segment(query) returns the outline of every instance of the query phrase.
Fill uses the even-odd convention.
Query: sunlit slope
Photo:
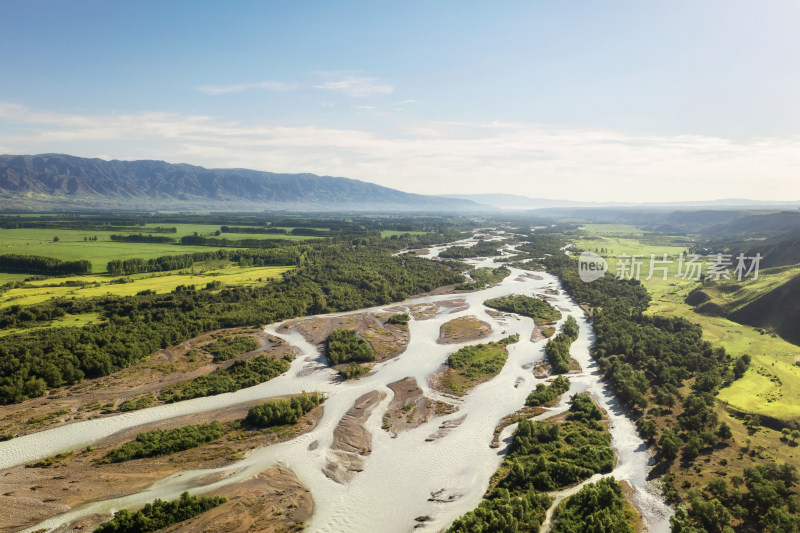
[[[648,236],[633,226],[611,225],[583,225],[587,237],[574,240],[576,247],[597,252],[606,258],[611,272],[617,272],[617,258],[620,254],[641,255],[645,258],[641,279],[653,297],[648,313],[680,316],[702,326],[704,338],[716,346],[722,346],[732,355],[750,354],[753,362],[744,377],[720,392],[718,398],[740,409],[781,419],[800,418],[800,365],[800,346],[791,343],[764,327],[755,327],[715,314],[701,313],[685,301],[691,292],[698,289],[709,295],[710,300],[731,309],[734,317],[759,304],[759,312],[753,312],[753,319],[765,320],[794,310],[800,293],[800,265],[762,270],[758,280],[737,281],[705,285],[693,280],[686,280],[676,277],[677,263],[670,264],[667,279],[663,280],[660,273],[647,281],[650,253],[660,257],[664,252],[672,259],[687,248],[682,237]],[[790,327],[796,329],[799,323],[796,317]]]

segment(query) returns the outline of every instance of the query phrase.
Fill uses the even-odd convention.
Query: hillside
[[[800,323],[800,301],[797,297],[800,292],[800,276],[797,276],[760,297],[731,314],[729,318],[735,321],[751,325],[755,327],[772,328],[784,339],[795,344],[800,344],[800,332],[797,328],[797,324]]]
[[[0,155],[0,210],[97,208],[106,209],[198,209],[250,211],[266,209],[313,210],[476,210],[484,207],[472,201],[413,194],[353,179],[305,174],[283,174],[243,169],[210,169],[184,164],[171,164],[161,161],[129,161],[90,159],[58,154],[37,155]]]

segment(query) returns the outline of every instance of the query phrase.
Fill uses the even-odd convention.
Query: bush
[[[602,531],[608,533],[634,533],[634,528],[632,524],[634,517],[632,511],[626,509],[626,502],[620,484],[612,477],[604,478],[593,484],[586,485],[557,508],[553,529],[554,533],[563,533],[581,531]]]
[[[579,331],[579,327],[574,317],[570,315],[565,322],[561,332],[555,337],[548,340],[545,346],[545,352],[547,356],[553,372],[558,374],[567,373],[570,369],[569,365],[570,359],[570,347],[577,338]]]
[[[226,497],[203,497],[191,496],[188,492],[184,492],[179,500],[169,501],[156,500],[151,504],[146,504],[142,510],[132,513],[127,510],[118,511],[114,515],[113,519],[100,525],[94,533],[145,533],[165,528],[173,524],[190,519],[227,501]]]
[[[346,380],[358,378],[369,371],[369,368],[362,366],[355,362],[351,362],[346,366],[339,370],[339,375],[346,379]]]
[[[529,394],[526,401],[526,405],[531,406],[539,406],[548,404],[564,393],[568,391],[570,386],[570,380],[559,375],[551,384],[547,384],[541,383],[537,384],[536,389]]]
[[[256,385],[269,380],[285,372],[290,368],[291,356],[280,359],[267,356],[259,356],[247,361],[241,360],[235,361],[229,368],[221,368],[212,373],[166,387],[159,393],[159,399],[167,403],[231,392]]]
[[[333,365],[352,362],[368,362],[377,360],[369,344],[358,336],[355,330],[343,329],[338,329],[331,332],[327,340],[327,356],[329,363]]]
[[[203,348],[213,354],[214,358],[214,362],[221,362],[232,358],[242,353],[253,351],[259,348],[260,344],[258,340],[252,336],[234,336],[232,337],[224,337],[206,345]]]
[[[400,313],[391,316],[387,322],[390,324],[403,325],[407,325],[410,319],[409,313]]]
[[[170,454],[199,446],[220,438],[225,432],[221,423],[215,421],[210,423],[197,425],[190,425],[168,430],[159,429],[138,434],[136,439],[108,452],[105,458],[108,462],[118,463],[134,459]]]
[[[502,297],[491,299],[484,302],[485,305],[501,311],[514,313],[533,318],[537,322],[541,322],[546,324],[554,322],[561,318],[561,312],[544,300],[525,295],[511,295]]]
[[[305,414],[318,405],[324,402],[325,398],[321,393],[301,393],[303,394],[286,399],[273,400],[251,407],[245,420],[250,425],[263,428],[287,424],[294,424]]]

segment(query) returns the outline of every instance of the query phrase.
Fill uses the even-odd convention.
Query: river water
[[[632,485],[634,501],[652,532],[668,532],[670,511],[646,477],[652,459],[630,420],[600,378],[600,374],[588,351],[594,334],[581,309],[562,291],[557,278],[539,271],[536,279],[517,269],[511,269],[511,275],[495,287],[462,295],[470,308],[452,314],[445,308],[432,319],[409,321],[410,342],[403,355],[375,366],[373,372],[356,381],[338,382],[321,354],[298,333],[278,334],[279,323],[265,327],[269,334],[280,337],[302,350],[287,373],[261,385],[237,392],[156,407],[102,419],[79,422],[0,443],[0,469],[29,462],[69,450],[82,448],[125,429],[177,416],[218,409],[248,401],[307,391],[321,391],[327,395],[323,416],[314,430],[287,442],[255,450],[251,455],[229,466],[217,469],[184,471],[165,478],[145,491],[118,499],[89,503],[27,529],[59,530],[79,517],[143,505],[157,498],[173,499],[186,489],[198,494],[247,479],[278,463],[292,469],[314,497],[315,512],[305,529],[312,532],[408,532],[413,530],[437,532],[447,527],[453,520],[478,505],[511,440],[514,427],[505,428],[499,449],[488,447],[499,419],[521,408],[529,392],[541,381],[533,376],[531,366],[544,357],[544,340],[530,342],[534,320],[517,316],[493,318],[482,304],[486,299],[511,294],[541,294],[548,289],[560,290],[551,303],[577,319],[581,333],[571,349],[571,356],[581,364],[582,372],[570,375],[571,391],[543,417],[565,410],[569,395],[588,390],[609,413],[612,444],[620,460],[611,475]],[[447,321],[471,314],[490,324],[494,330],[482,343],[518,333],[520,342],[508,346],[509,358],[503,370],[493,379],[478,386],[460,400],[444,398],[429,387],[428,379],[460,345],[437,345],[440,325]],[[365,458],[364,470],[342,485],[322,474],[337,423],[358,397],[373,390],[386,391],[387,397],[378,405],[365,425],[373,436],[372,453]],[[433,419],[394,438],[381,428],[382,416],[393,394],[387,385],[408,376],[414,377],[427,396],[458,404],[457,413]],[[425,440],[444,422],[465,416],[463,423],[432,443]],[[453,299],[453,295],[419,297],[398,305],[409,305]],[[224,472],[229,475],[216,483],[198,486],[203,477]],[[498,266],[490,259],[470,262],[477,266]],[[580,488],[574,487],[554,496],[559,500]],[[429,257],[438,253],[443,247],[430,247]],[[414,520],[426,516],[424,523]]]

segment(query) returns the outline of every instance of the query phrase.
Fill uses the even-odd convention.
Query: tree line
[[[121,242],[146,243],[174,243],[175,239],[169,236],[145,234],[140,233],[138,234],[126,234],[128,235],[114,234],[110,235],[110,241]]]
[[[220,368],[209,374],[204,375],[166,387],[159,392],[159,400],[169,403],[231,392],[250,387],[267,381],[289,370],[292,357],[277,358],[266,356],[259,356],[249,360],[236,360],[230,367]]]
[[[245,422],[250,425],[260,428],[265,428],[288,424],[294,424],[304,415],[325,401],[325,397],[319,393],[304,393],[287,399],[271,400],[254,406],[249,409]]]
[[[139,433],[134,440],[126,443],[120,447],[113,449],[106,454],[105,461],[114,463],[123,462],[135,459],[170,454],[200,446],[209,442],[219,439],[225,432],[223,425],[218,420],[209,423],[196,425],[189,425],[167,430],[159,429],[147,432]]]
[[[56,258],[30,255],[8,254],[0,255],[0,270],[4,271],[59,275],[77,275],[90,274],[92,270],[91,262],[87,260],[65,261]]]
[[[139,258],[134,258],[122,260],[118,259],[112,260],[107,263],[107,271],[113,275],[125,275],[148,272],[158,272],[190,268],[197,263],[218,260],[227,260],[238,263],[243,266],[298,265],[310,248],[296,245],[287,245],[257,250],[218,250],[177,255],[167,255],[149,259]]]
[[[152,503],[146,504],[143,509],[132,513],[127,510],[116,511],[112,519],[102,524],[96,529],[94,533],[145,533],[159,530],[194,517],[222,504],[228,500],[224,497],[215,497],[193,496],[185,491],[178,500],[170,501],[164,501],[157,499]]]

